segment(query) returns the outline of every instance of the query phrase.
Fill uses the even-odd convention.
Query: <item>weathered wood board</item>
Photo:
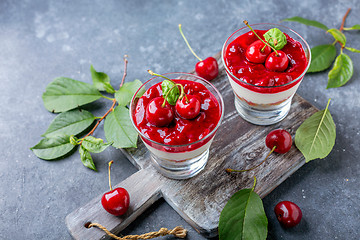
[[[225,168],[245,169],[256,165],[261,162],[269,151],[265,145],[265,136],[272,130],[278,128],[285,128],[294,136],[296,130],[305,119],[317,111],[316,108],[299,96],[295,94],[289,114],[284,120],[277,124],[270,126],[257,126],[244,121],[235,110],[233,93],[220,58],[220,54],[216,54],[220,69],[218,78],[211,82],[216,86],[223,96],[225,105],[225,112],[223,121],[218,130],[211,147],[209,159],[205,168],[199,175],[187,180],[172,180],[164,177],[154,169],[150,162],[149,155],[145,147],[140,141],[137,149],[122,150],[133,164],[140,170],[116,186],[125,187],[129,192],[131,201],[130,208],[125,216],[117,217],[108,214],[102,207],[100,201],[102,193],[87,204],[70,213],[66,218],[66,223],[69,230],[74,239],[108,239],[104,232],[95,228],[88,229],[83,226],[87,222],[98,222],[116,234],[127,226],[153,203],[162,197],[192,226],[199,232],[208,237],[217,236],[217,229],[220,212],[232,194],[243,188],[251,188],[253,183],[253,176],[257,176],[257,184],[255,190],[262,198],[268,194],[282,182],[305,163],[303,156],[296,147],[292,146],[291,150],[285,154],[271,154],[267,161],[253,171],[236,174],[229,174],[225,172]]]

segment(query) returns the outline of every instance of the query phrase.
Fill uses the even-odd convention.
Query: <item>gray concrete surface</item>
[[[142,82],[148,79],[147,69],[162,73],[176,71],[188,71],[194,68],[196,61],[187,48],[178,32],[177,24],[182,23],[184,31],[196,52],[204,58],[219,51],[227,37],[242,25],[242,20],[247,19],[250,23],[277,22],[281,19],[298,15],[323,22],[330,27],[339,28],[342,18],[348,7],[353,7],[345,26],[360,24],[360,4],[358,0],[250,1],[51,1],[0,1],[0,137],[1,141],[0,160],[0,239],[71,239],[64,222],[65,215],[108,189],[107,162],[114,158],[112,179],[114,183],[121,181],[137,170],[117,149],[111,148],[93,157],[99,172],[94,172],[82,166],[78,153],[65,159],[51,162],[38,159],[29,149],[38,142],[54,116],[44,108],[41,97],[46,85],[60,75],[91,83],[90,68],[91,63],[98,70],[108,73],[114,86],[119,86],[123,70],[122,55],[129,54],[129,60],[127,81],[139,78]],[[308,163],[289,178],[264,199],[264,206],[269,222],[268,239],[360,239],[360,196],[359,179],[360,131],[359,127],[360,115],[360,54],[347,52],[353,60],[355,69],[352,80],[344,87],[326,90],[327,72],[307,75],[298,91],[300,95],[320,109],[325,108],[328,98],[332,98],[330,109],[337,127],[336,146],[327,158]],[[172,228],[181,224],[189,230],[188,239],[205,239],[194,230],[161,199],[125,230],[122,234],[137,234],[156,230],[162,227]],[[274,205],[283,199],[296,202],[303,211],[303,219],[300,225],[290,230],[283,229],[278,223],[273,212]],[[325,34],[322,30],[295,23],[283,23],[299,32],[313,46],[332,42],[331,36]],[[347,33],[349,46],[360,49],[360,31]],[[105,100],[97,102],[90,110],[101,116],[111,103]],[[103,137],[102,125],[94,136]]]

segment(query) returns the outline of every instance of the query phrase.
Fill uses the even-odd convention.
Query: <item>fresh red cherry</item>
[[[195,72],[196,70],[197,75],[205,79],[210,81],[217,77],[219,71],[218,68],[218,64],[216,59],[212,57],[209,57],[204,60],[198,62],[195,67]]]
[[[284,227],[289,228],[296,226],[301,221],[302,217],[302,212],[300,208],[294,203],[289,201],[283,201],[281,202],[280,202],[275,206],[274,211],[276,215],[278,220]]]
[[[267,58],[265,64],[265,66],[268,70],[273,71],[282,72],[288,67],[289,61],[287,56],[286,53],[280,50],[277,50],[277,55],[276,52],[272,52]]]
[[[172,106],[162,97],[156,97],[149,102],[146,108],[146,118],[150,124],[151,124],[157,127],[161,127],[169,125],[173,120],[174,118],[174,112]]]
[[[205,79],[210,81],[217,77],[218,73],[219,73],[217,60],[213,57],[209,57],[203,60],[199,57],[196,54],[191,47],[182,31],[181,26],[181,24],[179,24],[179,29],[180,33],[182,36],[188,47],[192,53],[199,61],[196,65],[195,68],[197,75]]]
[[[261,40],[257,40],[247,47],[245,55],[248,61],[255,63],[264,63],[266,59],[271,52],[271,48],[265,45]]]
[[[199,115],[200,112],[201,104],[197,97],[192,95],[185,95],[185,96],[178,100],[175,107],[176,111],[180,117],[181,117],[185,119],[192,119]]]
[[[110,170],[111,164],[114,162],[110,160],[109,165],[109,181],[110,191],[105,193],[102,197],[101,199],[101,203],[104,209],[108,212],[113,215],[118,216],[124,215],[127,211],[129,207],[130,199],[129,194],[126,189],[122,188],[118,188],[112,189],[111,185]]]
[[[290,133],[285,130],[281,129],[277,129],[272,131],[266,136],[266,138],[265,143],[268,148],[272,149],[275,147],[274,151],[278,153],[285,153],[289,151],[292,145],[292,138],[290,134]]]

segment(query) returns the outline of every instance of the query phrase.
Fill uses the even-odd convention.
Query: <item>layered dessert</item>
[[[309,65],[309,54],[305,52],[302,43],[289,36],[286,32],[279,31],[274,34],[274,29],[256,29],[256,25],[254,30],[244,31],[247,29],[242,29],[243,34],[236,32],[228,39],[223,48],[223,60],[228,77],[234,92],[237,98],[248,105],[257,109],[263,109],[274,108],[292,97],[296,91]],[[294,35],[301,39],[295,32],[290,32]],[[281,42],[281,48],[276,47]],[[266,43],[271,43],[269,47]],[[283,39],[279,40],[280,36]]]
[[[222,116],[223,108],[222,103],[219,102],[212,92],[207,89],[203,84],[199,82],[181,79],[169,79],[168,83],[174,85],[168,88],[163,82],[159,82],[153,85],[138,99],[132,112],[132,120],[140,135],[144,143],[153,155],[163,160],[176,163],[190,161],[208,150],[210,146]],[[175,89],[179,96],[172,92]],[[175,99],[169,97],[174,95]],[[167,92],[165,95],[164,86]]]

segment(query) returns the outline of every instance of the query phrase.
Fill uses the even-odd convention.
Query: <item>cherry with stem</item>
[[[110,161],[108,165],[108,171],[109,183],[110,191],[105,193],[102,197],[101,199],[101,203],[104,209],[111,214],[116,216],[120,216],[125,214],[129,208],[130,198],[129,194],[126,189],[122,188],[117,188],[113,189],[111,183],[111,175],[110,177],[111,167],[113,161]]]
[[[292,145],[292,138],[289,132],[285,130],[281,129],[276,129],[272,131],[266,136],[265,142],[267,147],[272,150],[268,153],[268,154],[263,161],[254,167],[247,169],[240,170],[236,170],[229,168],[225,169],[225,171],[229,173],[236,172],[243,172],[250,171],[255,169],[261,165],[267,160],[271,153],[275,152],[283,154],[289,151]]]
[[[212,57],[209,57],[203,60],[194,52],[184,34],[183,33],[181,24],[179,24],[179,29],[180,33],[183,38],[189,49],[192,53],[199,61],[195,66],[195,70],[198,75],[203,78],[210,81],[214,79],[218,76],[219,71],[218,68],[218,64],[216,59]]]

